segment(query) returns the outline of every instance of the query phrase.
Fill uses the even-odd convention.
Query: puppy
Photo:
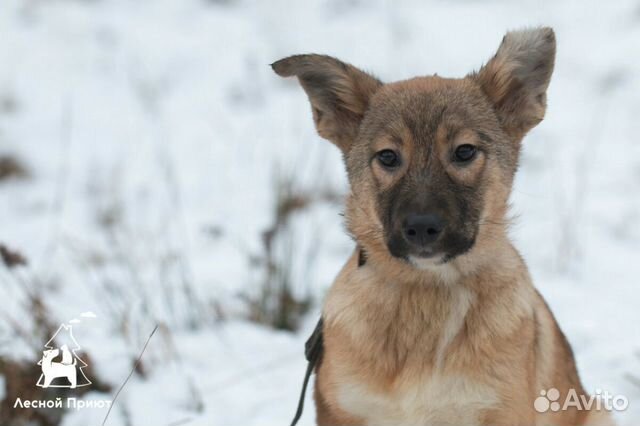
[[[337,146],[343,153],[350,185],[345,214],[347,227],[358,246],[330,289],[323,310],[324,353],[316,371],[315,397],[318,425],[439,425],[534,426],[611,425],[607,411],[587,411],[571,406],[545,410],[534,403],[544,390],[557,389],[560,403],[573,392],[577,397],[589,398],[579,381],[572,350],[545,302],[533,286],[524,261],[508,238],[506,217],[509,197],[524,135],[542,121],[546,107],[546,92],[553,71],[556,41],[552,28],[538,28],[507,33],[493,58],[478,71],[459,79],[425,76],[387,84],[336,58],[314,54],[292,56],[273,63],[274,72],[283,77],[296,76],[309,98],[317,133]]]

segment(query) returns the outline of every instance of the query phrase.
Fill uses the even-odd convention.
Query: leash
[[[305,343],[305,357],[308,362],[297,407],[296,412],[290,426],[296,426],[302,415],[304,407],[304,403],[306,392],[311,375],[323,353],[323,319],[321,316],[312,334]],[[358,255],[358,267],[362,266],[367,262],[366,253],[360,247]]]
[[[322,332],[323,320],[321,316],[312,334],[306,342],[305,345],[305,356],[308,362],[307,369],[305,374],[296,412],[290,426],[295,426],[300,419],[304,408],[304,401],[310,377],[318,361],[321,357],[323,352],[323,339]]]

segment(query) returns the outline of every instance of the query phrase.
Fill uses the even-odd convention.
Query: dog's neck
[[[366,265],[375,269],[377,275],[389,281],[410,285],[443,285],[447,286],[472,284],[484,275],[490,275],[494,274],[505,275],[512,271],[520,270],[524,266],[520,256],[508,238],[505,233],[497,233],[490,236],[481,236],[470,251],[446,262],[429,260],[414,260],[410,261],[395,258],[385,251],[379,250],[371,250],[359,244],[356,249],[357,262],[358,268]]]
[[[526,269],[512,246],[507,252],[513,260],[511,264],[501,255],[494,253],[495,263],[481,267],[474,274],[463,275],[465,265],[459,266],[463,272],[457,272],[457,278],[447,282],[439,271],[418,270],[410,265],[401,264],[400,269],[378,259],[379,253],[366,253],[365,264],[357,261],[362,258],[359,251],[355,253],[328,294],[323,313],[326,326],[344,337],[341,345],[347,345],[351,351],[356,351],[365,359],[387,360],[375,366],[383,371],[401,369],[405,359],[417,346],[430,349],[423,362],[438,369],[445,359],[447,350],[465,326],[474,322],[474,318],[483,318],[485,327],[476,329],[473,334],[464,334],[465,338],[481,339],[513,332],[511,325],[505,326],[504,318],[513,318],[513,328],[519,324],[517,319],[526,315],[527,307],[523,294],[531,291],[527,286],[528,278]]]

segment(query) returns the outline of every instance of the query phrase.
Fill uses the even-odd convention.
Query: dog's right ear
[[[505,131],[516,139],[520,139],[543,119],[546,108],[546,93],[554,67],[556,44],[554,32],[551,28],[545,27],[510,32],[506,34],[495,56],[477,73],[472,74],[472,78],[476,80],[493,105]]]
[[[282,59],[272,64],[273,70],[282,77],[296,76],[307,94],[312,107],[313,118],[318,134],[338,146],[346,154],[357,134],[360,123],[369,105],[370,99],[382,84],[379,80],[351,65],[342,62],[332,57],[322,55],[310,54],[308,55],[297,55]]]

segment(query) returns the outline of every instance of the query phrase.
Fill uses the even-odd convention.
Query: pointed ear
[[[505,131],[515,139],[520,139],[543,119],[546,108],[546,92],[554,67],[556,45],[554,31],[550,28],[546,27],[510,32],[506,34],[495,56],[478,72],[472,75],[493,104]]]
[[[309,98],[312,108],[314,122],[319,135],[337,145],[343,152],[347,151],[357,134],[360,123],[368,107],[370,98],[382,84],[379,80],[351,65],[342,62],[332,57],[321,55],[312,54],[308,55],[297,55],[282,59],[272,64],[273,70],[282,77],[296,76]]]

